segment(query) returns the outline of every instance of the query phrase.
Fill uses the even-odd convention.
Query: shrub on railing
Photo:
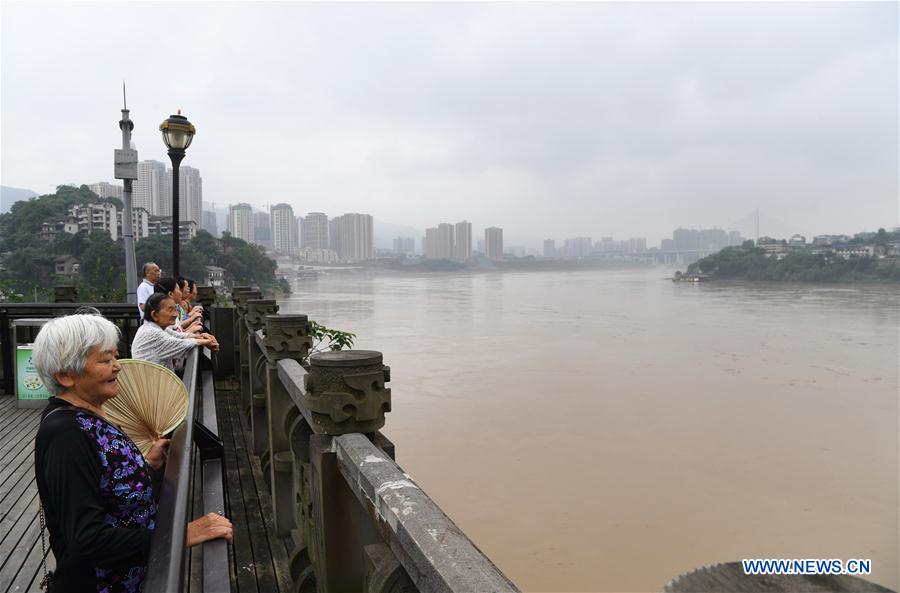
[[[329,328],[314,321],[310,321],[310,334],[314,341],[312,347],[302,361],[306,365],[310,356],[317,353],[327,351],[340,351],[344,349],[352,349],[357,334],[340,330]]]

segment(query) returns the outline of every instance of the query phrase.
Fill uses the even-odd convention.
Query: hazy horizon
[[[167,35],[160,28],[176,5],[153,3],[1,3],[2,26],[2,184],[49,194],[59,184],[112,181],[112,150],[120,145],[121,84],[125,78],[139,159],[168,162],[157,126],[179,107],[199,130],[183,164],[202,171],[205,202],[292,205],[297,214],[363,212],[393,224],[423,229],[441,222],[472,221],[476,238],[483,227],[501,226],[508,244],[580,236],[646,237],[651,247],[677,227],[730,229],[757,208],[786,228],[809,235],[850,233],[898,225],[898,7],[896,3],[451,3],[447,4],[179,3],[175,15],[184,35]]]

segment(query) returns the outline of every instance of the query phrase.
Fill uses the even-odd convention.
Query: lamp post
[[[168,149],[168,154],[171,160],[173,169],[172,192],[172,226],[173,246],[172,251],[173,273],[176,277],[180,275],[180,269],[179,250],[180,246],[179,235],[180,226],[179,213],[179,167],[187,149],[191,143],[195,132],[195,127],[181,114],[179,109],[177,115],[172,115],[160,125],[163,140]]]

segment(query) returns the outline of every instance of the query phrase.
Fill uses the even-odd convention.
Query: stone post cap
[[[197,289],[198,296],[198,300],[203,306],[208,308],[210,306],[215,302],[216,296],[216,291],[214,287],[210,286],[198,286]]]
[[[54,286],[54,302],[60,303],[63,302],[68,302],[73,303],[77,302],[77,296],[78,294],[77,287],[73,285],[61,285],[57,286]]]
[[[348,350],[344,351],[331,351],[315,354],[310,357],[310,364],[314,366],[331,367],[355,367],[369,365],[382,364],[383,360],[382,353],[377,351],[363,350]]]
[[[269,323],[270,321],[277,324],[293,325],[308,322],[308,316],[304,314],[273,314],[269,315],[266,315],[266,322]]]
[[[305,396],[302,404],[311,416],[310,427],[318,434],[340,435],[353,432],[370,433],[382,428],[385,423],[385,414],[391,410],[391,389],[384,385],[390,381],[390,368],[382,364],[382,352],[366,350],[348,350],[318,353],[310,357],[310,371],[304,377]]]
[[[241,295],[254,290],[252,287],[246,286],[242,286],[240,287],[234,287],[231,291],[231,296],[233,301],[236,302],[241,298]]]
[[[252,332],[263,328],[265,324],[265,316],[271,314],[277,313],[278,307],[276,300],[272,299],[250,299],[242,302],[243,311],[245,312],[245,319],[248,327]]]
[[[272,362],[286,358],[293,358],[299,360],[305,357],[312,345],[312,338],[309,334],[310,326],[307,315],[301,314],[284,315],[268,314],[265,318],[265,331],[266,357]]]
[[[238,310],[239,314],[244,314],[248,300],[261,298],[261,292],[256,290],[243,291],[245,292],[235,293],[233,296],[233,300],[235,305]]]

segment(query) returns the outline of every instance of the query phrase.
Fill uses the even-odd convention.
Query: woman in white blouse
[[[144,323],[137,331],[131,347],[131,358],[151,361],[175,371],[175,361],[193,348],[199,346],[207,346],[216,351],[220,350],[218,343],[212,335],[204,333],[197,334],[168,332],[165,330],[177,322],[177,314],[175,301],[165,293],[155,293],[147,299],[144,310]]]

